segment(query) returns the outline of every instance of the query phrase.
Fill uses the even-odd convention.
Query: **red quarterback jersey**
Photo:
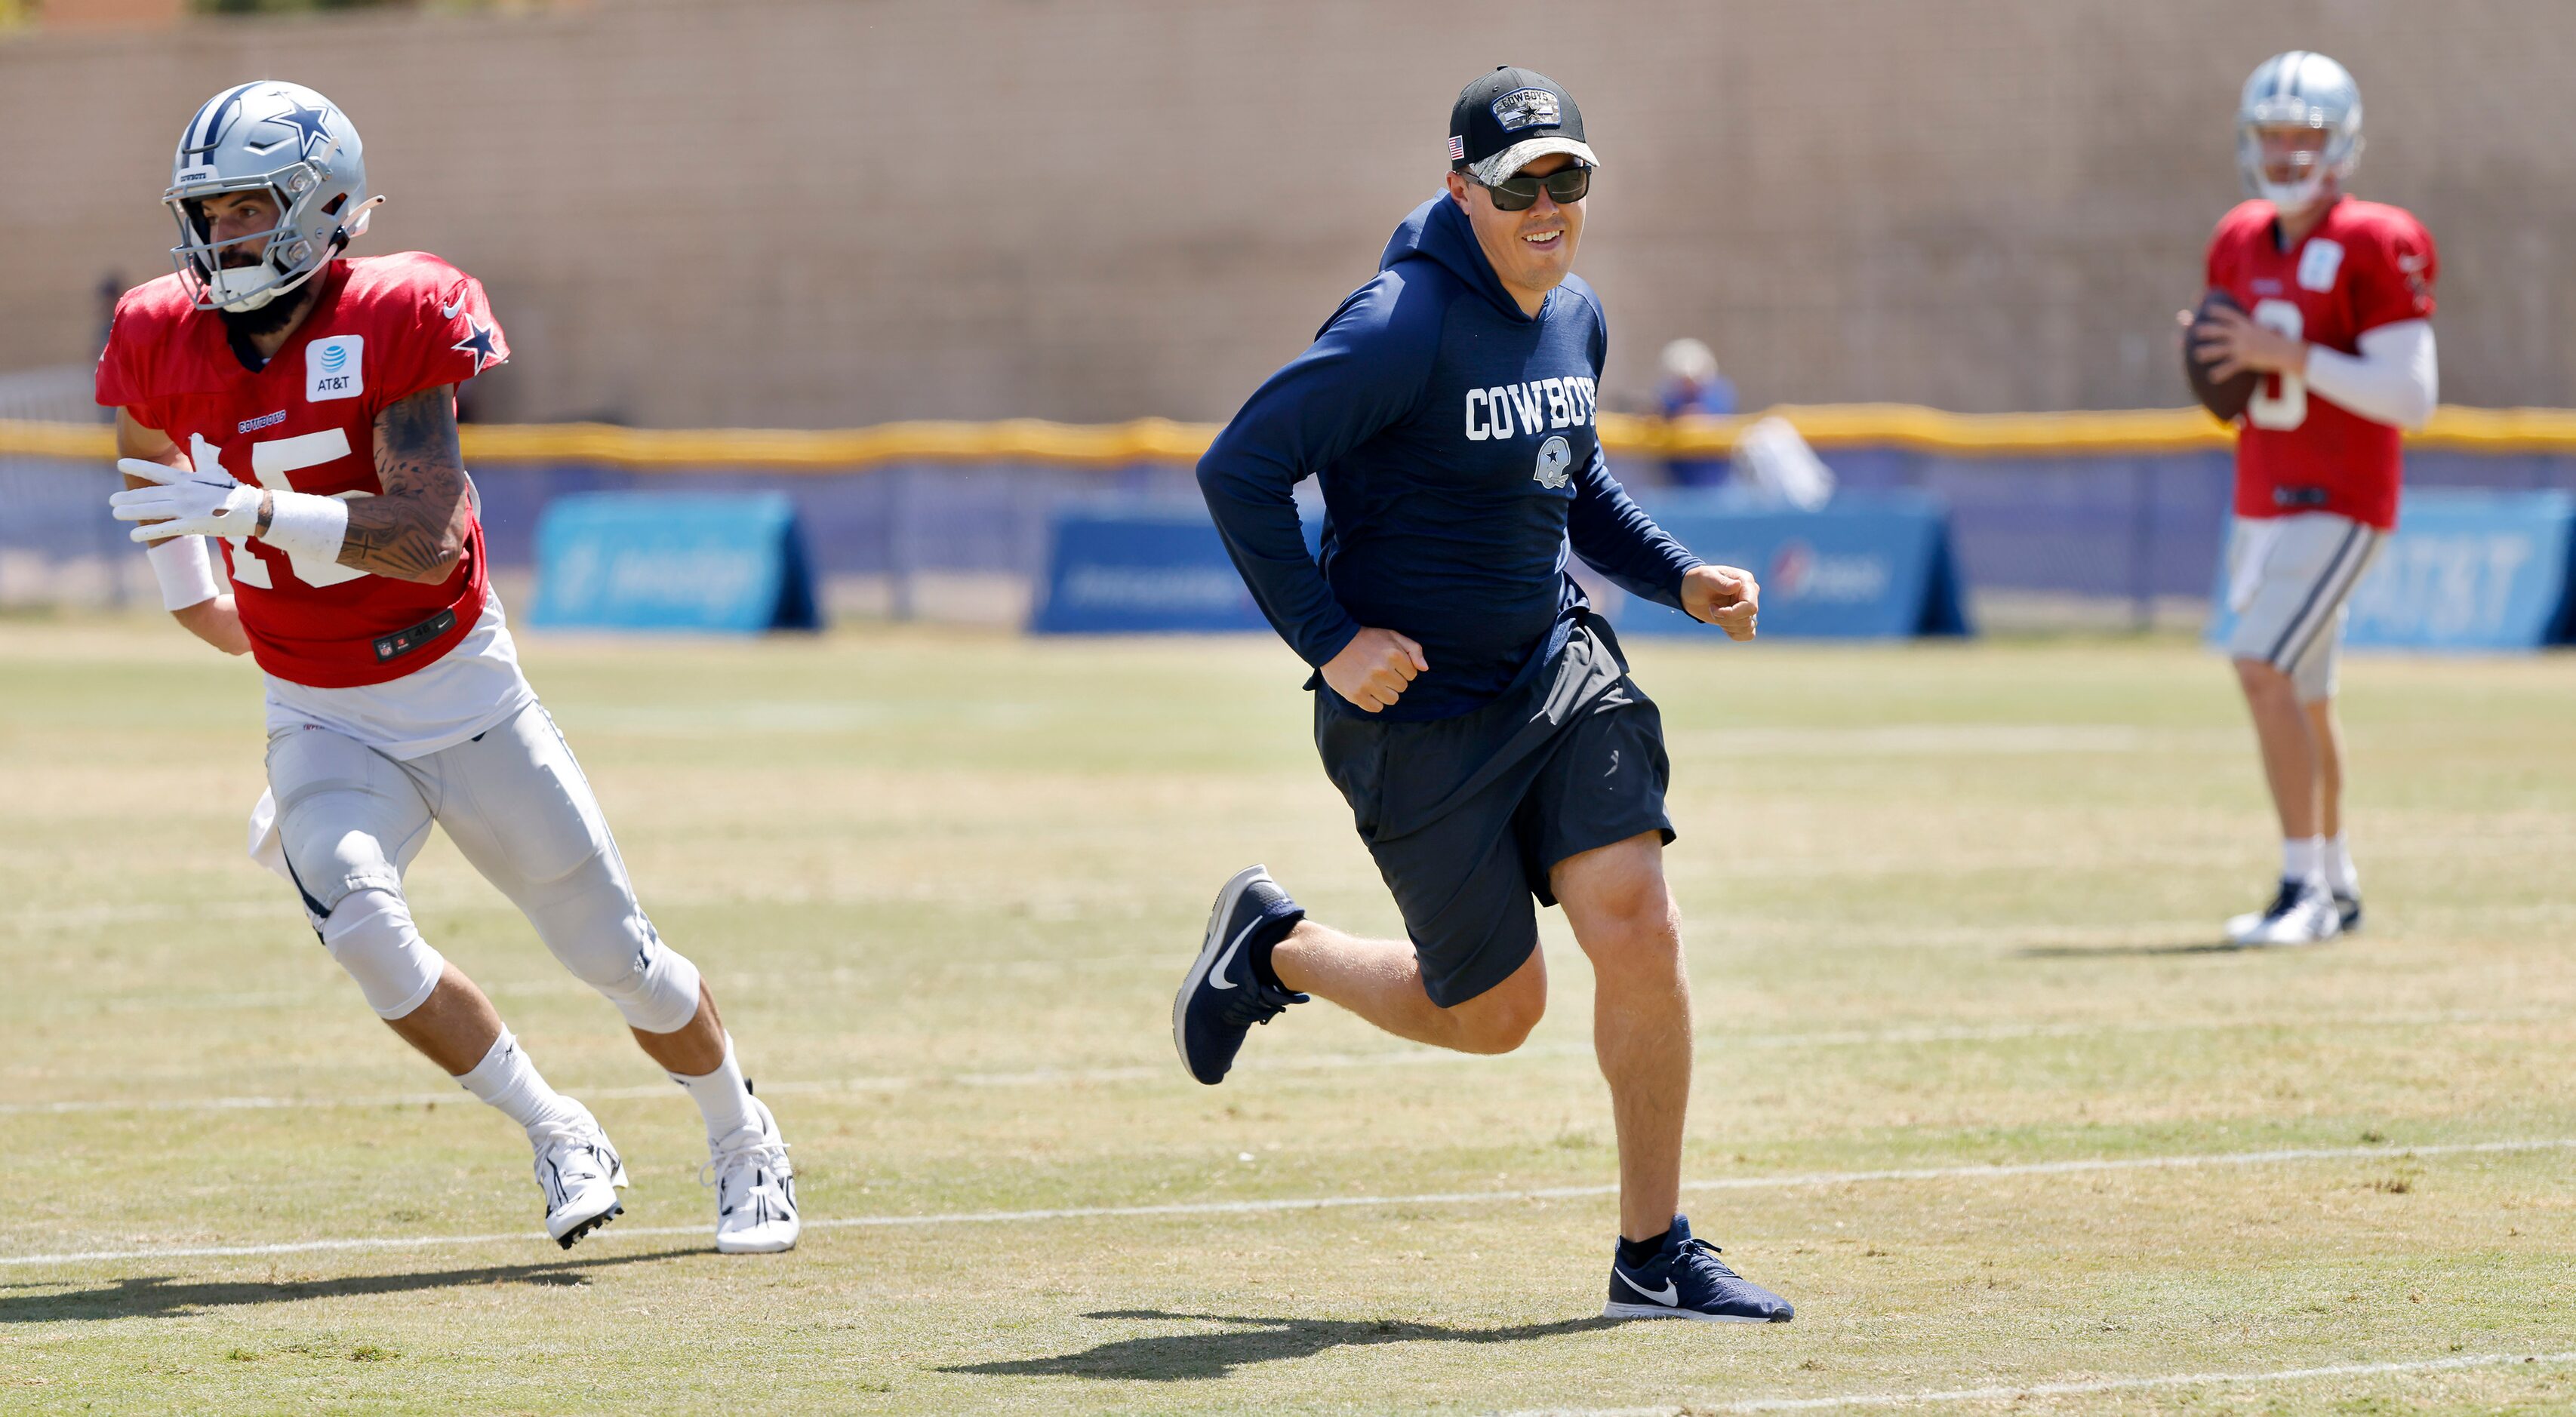
[[[235,353],[219,315],[197,309],[175,272],[124,294],[97,369],[96,400],[127,409],[134,421],[166,433],[200,470],[218,466],[243,483],[326,496],[379,496],[373,422],[387,405],[425,390],[459,383],[506,359],[509,352],[480,283],[430,254],[337,259],[313,278],[314,306],[277,354],[255,372]],[[289,682],[326,689],[396,680],[440,659],[468,635],[484,609],[488,575],[480,517],[470,514],[464,554],[449,578],[435,585],[389,579],[333,563],[312,563],[246,537],[224,539],[226,561],[244,628],[261,669]]]
[[[2219,222],[2207,252],[2206,283],[2232,295],[2257,322],[2318,346],[2357,355],[2359,335],[2378,326],[2432,316],[2438,258],[2431,236],[2414,216],[2401,208],[2347,197],[2334,201],[2316,228],[2291,250],[2280,249],[2272,204],[2249,199]],[[2384,530],[2394,529],[2401,481],[2400,429],[2367,419],[2316,395],[2296,376],[2266,375],[2239,423],[2235,511],[2240,517],[2263,518],[2316,510],[2336,513]]]

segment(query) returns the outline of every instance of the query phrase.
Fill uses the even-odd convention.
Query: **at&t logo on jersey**
[[[308,402],[358,397],[363,391],[363,335],[341,335],[315,341],[307,347]]]

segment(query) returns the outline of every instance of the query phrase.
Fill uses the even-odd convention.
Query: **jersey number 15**
[[[273,490],[292,491],[290,473],[345,458],[353,451],[345,430],[333,428],[313,433],[255,442],[251,448],[251,469],[262,485]],[[349,582],[370,572],[289,552],[293,575],[306,585],[319,588]],[[246,586],[274,589],[267,563],[247,546],[248,538],[225,538],[232,550],[230,561],[232,577]],[[199,469],[220,468],[221,449],[198,434],[191,434],[190,462]],[[336,494],[343,501],[374,495],[358,489]]]

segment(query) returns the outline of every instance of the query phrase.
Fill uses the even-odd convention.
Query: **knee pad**
[[[400,766],[355,741],[329,731],[315,729],[280,735],[271,742],[268,764],[279,857],[301,897],[314,929],[320,933],[345,898],[367,890],[399,895],[402,869],[425,843],[431,820],[426,804]]]
[[[656,1033],[675,1032],[690,1023],[699,1006],[700,975],[692,962],[663,943],[609,857],[599,856],[521,904],[550,950],[573,973],[615,1005],[633,1028]]]
[[[700,1007],[701,975],[691,960],[661,942],[656,931],[639,913],[635,918],[642,929],[643,941],[630,953],[616,978],[584,978],[617,1008],[631,1027],[649,1033],[674,1033],[689,1025]]]
[[[352,891],[335,904],[317,928],[329,953],[358,983],[368,1004],[384,1019],[399,1019],[418,1009],[436,987],[444,968],[444,958],[421,937],[401,896],[394,891],[370,888]]]
[[[673,1033],[689,1025],[700,1008],[701,974],[690,959],[662,943],[648,921],[644,927],[650,943],[637,956],[640,967],[631,989],[623,991],[603,988],[602,992],[616,1005],[634,1028],[653,1033]]]

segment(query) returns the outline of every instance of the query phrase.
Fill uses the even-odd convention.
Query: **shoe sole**
[[[2346,934],[2357,933],[2357,927],[2350,929],[2342,927],[2338,919],[2336,930],[2312,939],[2268,940],[2260,938],[2257,932],[2260,922],[2259,917],[2239,916],[2229,922],[2225,944],[2234,949],[2305,948],[2327,943]]]
[[[2269,940],[2254,937],[2230,942],[2238,949],[2299,949],[2312,948],[2332,942],[2344,933],[2339,929],[2316,938]]]
[[[1663,1319],[1748,1324],[1790,1323],[1792,1317],[1764,1318],[1750,1316],[1713,1314],[1648,1305],[1611,1302],[1605,1305],[1601,1317],[1614,1320]]]
[[[761,1254],[780,1253],[793,1249],[799,1241],[800,1235],[792,1235],[782,1241],[765,1241],[754,1243],[733,1242],[719,1235],[716,1244],[717,1252],[727,1254]]]
[[[1176,1055],[1193,1081],[1199,1080],[1190,1062],[1186,1041],[1185,1019],[1189,1002],[1202,986],[1223,946],[1223,927],[1245,891],[1253,881],[1267,876],[1266,866],[1255,864],[1235,874],[1220,891],[1213,906],[1203,937],[1203,945],[1175,996],[1172,1013],[1172,1032]]]
[[[622,1203],[613,1202],[606,1210],[577,1222],[569,1230],[554,1236],[561,1249],[569,1250],[581,1239],[604,1226],[622,1214]]]

